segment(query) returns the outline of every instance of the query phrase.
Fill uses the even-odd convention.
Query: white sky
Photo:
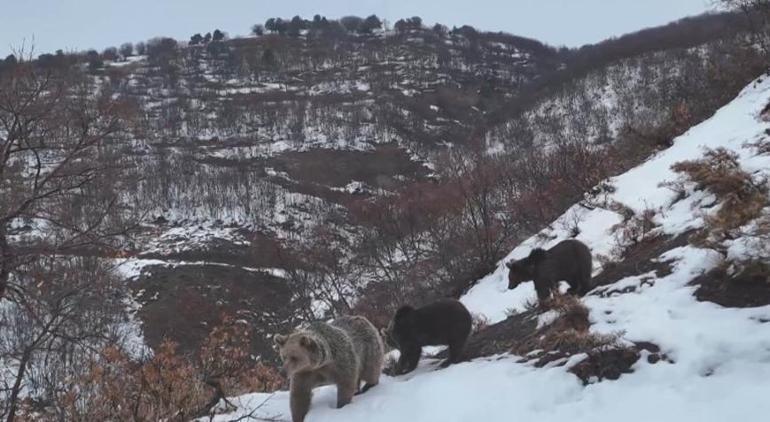
[[[373,13],[392,22],[402,17],[421,16],[425,25],[440,22],[449,26],[467,24],[489,31],[502,31],[538,39],[553,45],[579,46],[647,27],[658,25],[713,9],[713,0],[205,0],[0,0],[0,56],[4,57],[26,40],[27,46],[34,37],[35,53],[52,52],[60,48],[66,50],[101,49],[127,42],[141,41],[157,36],[169,36],[182,40],[197,32],[203,33],[219,28],[233,35],[247,35],[253,23],[262,23],[269,17],[291,17],[297,14],[309,19],[316,13],[332,18],[351,14],[365,16]]]

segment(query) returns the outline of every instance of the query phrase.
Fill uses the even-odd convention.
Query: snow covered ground
[[[335,386],[318,388],[307,421],[590,421],[689,421],[766,420],[770,406],[770,306],[741,309],[724,308],[709,302],[698,302],[693,296],[694,287],[687,284],[696,276],[721,264],[722,257],[717,252],[688,245],[670,250],[657,258],[671,265],[672,273],[659,277],[654,273],[620,279],[614,286],[635,286],[634,292],[606,296],[588,295],[584,301],[590,311],[592,333],[620,333],[623,341],[649,341],[659,345],[672,362],[649,363],[644,357],[633,366],[634,372],[618,379],[585,385],[567,370],[585,357],[577,354],[566,365],[538,368],[507,355],[479,359],[436,371],[434,360],[424,359],[416,372],[401,377],[384,377],[381,385],[357,397],[346,408],[335,410]],[[595,254],[613,260],[622,246],[613,230],[623,218],[616,211],[618,203],[638,213],[652,210],[657,232],[674,235],[703,225],[703,215],[715,211],[711,195],[690,190],[683,199],[661,184],[678,179],[669,167],[677,161],[701,158],[704,147],[723,147],[739,154],[741,166],[759,181],[770,177],[770,157],[759,155],[748,143],[765,137],[770,125],[759,118],[760,112],[770,100],[770,80],[760,80],[750,85],[733,101],[709,119],[676,139],[674,145],[628,172],[609,181],[614,188],[593,210],[576,204],[547,229],[516,247],[500,264],[497,270],[483,279],[461,299],[472,312],[485,315],[493,323],[505,319],[509,310],[520,310],[535,294],[530,282],[508,292],[506,260],[526,256],[533,246],[550,247],[578,228],[578,238],[590,246]],[[235,412],[216,417],[221,422],[249,415],[290,420],[287,392],[271,394],[251,394],[232,399],[239,407]]]

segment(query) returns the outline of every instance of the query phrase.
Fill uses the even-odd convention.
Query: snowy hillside
[[[583,301],[590,311],[591,333],[620,335],[620,343],[650,342],[659,346],[667,360],[640,359],[632,366],[633,371],[617,380],[583,383],[568,370],[587,357],[582,353],[540,366],[512,354],[483,357],[436,372],[434,360],[425,358],[416,372],[401,377],[385,377],[381,385],[354,399],[352,404],[340,410],[334,409],[335,387],[318,388],[307,421],[499,421],[522,420],[545,421],[690,421],[763,420],[770,412],[770,323],[770,307],[728,308],[695,299],[693,279],[723,264],[724,254],[688,243],[665,250],[655,261],[668,264],[669,271],[652,271],[615,280],[610,284],[596,287]],[[619,232],[634,221],[632,217],[644,215],[655,226],[645,234],[669,239],[706,225],[706,218],[719,210],[715,196],[684,182],[684,194],[670,187],[682,177],[670,168],[673,163],[701,158],[706,148],[724,148],[737,154],[739,165],[756,183],[765,184],[770,173],[770,156],[750,145],[765,138],[770,127],[760,116],[770,100],[770,80],[763,78],[751,84],[733,101],[710,118],[677,138],[672,146],[633,169],[608,181],[609,186],[575,206],[542,232],[516,247],[494,272],[479,281],[461,300],[475,313],[485,315],[491,325],[504,320],[514,311],[523,311],[535,292],[530,282],[508,292],[506,260],[526,256],[533,246],[548,247],[574,234],[592,248],[595,258],[595,275],[601,275],[603,268],[621,260],[630,243]],[[290,421],[287,392],[253,394],[232,399],[239,409],[216,417],[223,422],[247,415]],[[749,239],[737,238],[721,243],[731,260],[748,254]]]
[[[653,150],[721,106],[759,73],[745,62],[746,51],[730,47],[736,39],[733,33],[709,32],[709,37],[689,40],[685,51],[655,44],[651,50],[630,48],[617,58],[608,51],[602,60],[582,58],[581,51],[560,51],[535,41],[501,33],[481,32],[465,27],[450,31],[416,27],[408,30],[344,36],[289,36],[278,33],[200,43],[161,38],[148,41],[146,51],[122,57],[110,55],[100,62],[59,56],[54,62],[77,63],[100,90],[129,101],[141,117],[120,157],[136,185],[125,191],[126,199],[142,217],[130,244],[121,244],[119,271],[130,283],[137,304],[136,317],[148,346],[155,349],[167,337],[192,353],[223,314],[249,316],[251,325],[269,333],[294,323],[293,316],[333,309],[340,301],[325,291],[329,283],[308,287],[308,277],[319,281],[328,275],[301,250],[329,242],[312,240],[324,232],[337,237],[334,262],[376,259],[382,263],[418,256],[419,265],[441,267],[423,271],[437,275],[426,284],[442,283],[439,294],[460,291],[489,270],[508,248],[557,216],[594,182],[635,165]],[[489,160],[515,159],[561,141],[585,146],[587,140],[600,149],[625,149],[623,164],[610,159],[606,175],[573,166],[591,179],[568,187],[549,210],[537,207],[537,221],[524,228],[492,229],[496,239],[486,252],[476,253],[461,244],[470,234],[444,232],[427,250],[403,251],[389,257],[388,237],[379,232],[377,242],[366,239],[373,224],[359,211],[368,204],[393,195],[407,197],[409,190],[451,184],[451,150],[462,156],[486,141]],[[520,188],[505,188],[500,176],[484,181],[495,192],[494,224],[505,224],[511,199],[526,196]],[[351,280],[375,280],[370,264],[333,271]],[[259,343],[253,353],[271,362],[276,358],[272,350]],[[411,263],[407,264],[393,279],[407,281]],[[192,301],[212,306],[196,307],[191,319],[185,316]],[[361,247],[365,242],[386,247],[372,251]],[[526,186],[527,177],[511,177]],[[369,291],[359,295],[372,299],[376,295]],[[736,72],[731,62],[745,63]],[[383,219],[370,216],[380,228]],[[255,318],[254,307],[265,306]]]

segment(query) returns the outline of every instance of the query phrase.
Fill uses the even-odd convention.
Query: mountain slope
[[[382,421],[405,420],[428,421],[501,421],[514,419],[546,421],[691,420],[721,421],[733,419],[760,420],[770,413],[766,384],[770,374],[770,306],[736,309],[697,300],[694,294],[698,277],[728,262],[737,262],[758,251],[748,234],[709,243],[696,242],[667,248],[653,260],[668,264],[666,271],[651,271],[611,280],[593,290],[583,301],[590,311],[591,333],[617,336],[620,346],[649,341],[659,347],[666,359],[639,359],[631,368],[633,372],[611,382],[589,378],[585,387],[570,371],[590,356],[580,353],[539,366],[535,361],[507,355],[484,357],[434,372],[434,361],[425,358],[416,372],[401,377],[385,377],[380,386],[354,399],[352,404],[340,410],[333,409],[334,387],[319,387],[307,421]],[[570,209],[549,228],[516,247],[506,259],[524,257],[533,246],[548,246],[574,234],[590,246],[597,258],[597,278],[621,263],[636,241],[623,234],[642,214],[653,226],[643,235],[666,239],[696,231],[711,230],[712,218],[726,206],[717,196],[683,179],[670,168],[676,162],[701,159],[705,148],[723,148],[736,154],[739,166],[758,185],[766,187],[770,169],[770,154],[756,145],[765,145],[770,125],[762,119],[762,112],[770,101],[770,80],[762,78],[749,85],[737,98],[706,121],[694,127],[674,141],[673,146],[622,175],[613,178],[593,195]],[[509,309],[522,310],[535,295],[530,282],[511,291],[506,290],[507,271],[502,260],[497,270],[483,279],[461,299],[473,312],[485,315],[492,324],[511,318]],[[224,421],[248,414],[288,420],[288,393],[246,395],[232,400],[240,408],[216,419]],[[763,210],[740,228],[757,226],[768,214],[766,196]],[[539,326],[548,325],[553,319],[546,314],[537,316]],[[652,354],[642,351],[642,358]]]
[[[306,280],[324,278],[326,274],[298,256],[311,256],[320,232],[336,237],[334,252],[348,260],[388,262],[391,239],[383,237],[372,243],[386,248],[361,248],[362,239],[378,221],[367,221],[360,211],[369,203],[415,188],[435,192],[459,166],[448,158],[484,151],[484,159],[508,160],[507,169],[517,169],[517,158],[542,150],[541,146],[566,142],[596,151],[615,148],[627,150],[609,174],[629,167],[723,104],[756,74],[739,29],[719,30],[708,22],[732,22],[730,16],[698,17],[704,37],[689,38],[663,28],[608,49],[561,51],[513,35],[476,31],[466,27],[450,31],[422,28],[346,35],[312,32],[291,36],[277,33],[187,45],[165,38],[150,40],[142,56],[112,57],[99,62],[73,57],[102,90],[134,102],[142,118],[132,147],[120,152],[126,168],[140,179],[126,199],[145,215],[133,244],[124,246],[120,262],[138,302],[137,315],[149,346],[156,348],[165,337],[179,343],[185,352],[193,352],[223,314],[248,318],[257,338],[294,323],[298,314],[317,316],[340,303]],[[464,233],[434,243],[448,247],[414,251],[421,272],[436,275],[423,284],[441,284],[440,294],[458,294],[492,266],[508,247],[560,214],[595,179],[554,196],[553,210],[536,210],[537,221],[523,224],[527,229],[492,230],[492,253],[473,254]],[[506,217],[521,206],[509,202],[522,193],[500,182],[491,187],[495,203],[489,224],[506,225]],[[349,279],[383,281],[369,264],[339,271]],[[260,340],[252,352],[270,361],[276,355]],[[397,272],[399,282],[411,283],[404,269]],[[352,300],[377,295],[350,293]],[[270,297],[273,307],[253,297]],[[577,164],[578,173],[595,174]]]

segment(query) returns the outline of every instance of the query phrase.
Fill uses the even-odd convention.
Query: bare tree
[[[127,125],[133,110],[129,103],[113,99],[111,91],[103,90],[95,94],[93,86],[80,76],[67,71],[55,73],[38,69],[34,63],[22,62],[0,74],[0,192],[5,200],[0,205],[0,299],[5,296],[11,282],[11,273],[28,257],[38,256],[45,252],[62,252],[97,244],[106,245],[113,237],[125,233],[126,225],[121,212],[118,191],[122,184],[118,181],[120,162],[104,160],[117,160],[117,144],[128,138]],[[31,229],[31,236],[22,236],[19,227]]]
[[[103,341],[115,342],[107,329],[118,322],[121,294],[112,281],[111,272],[95,256],[107,256],[128,233],[137,216],[121,194],[131,182],[122,159],[134,111],[134,106],[114,95],[106,86],[100,87],[80,72],[64,68],[55,70],[41,68],[37,63],[25,60],[0,72],[0,197],[4,198],[0,205],[0,335],[1,355],[14,370],[10,385],[0,386],[0,400],[6,405],[0,412],[7,422],[16,418],[21,393],[48,384],[48,396],[64,378],[51,379],[69,373],[78,351],[87,350]],[[55,371],[48,366],[52,361],[62,363]],[[35,368],[50,368],[35,374]]]
[[[730,10],[735,10],[743,12],[747,19],[751,31],[754,36],[754,42],[764,50],[765,54],[770,53],[770,0],[716,0],[718,4]]]
[[[95,258],[66,258],[51,256],[36,260],[19,271],[21,278],[37,283],[25,285],[25,294],[6,304],[0,310],[0,365],[13,371],[0,378],[0,415],[10,422],[17,417],[22,392],[40,398],[56,408],[57,394],[72,377],[82,374],[87,369],[82,363],[107,345],[123,343],[122,325],[125,317],[124,286],[112,273],[110,266]]]

